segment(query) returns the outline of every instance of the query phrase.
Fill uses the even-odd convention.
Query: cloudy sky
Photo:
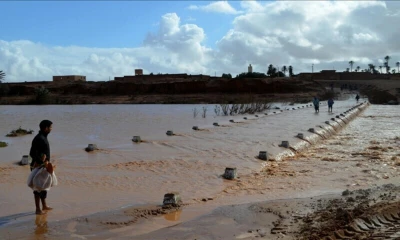
[[[383,59],[388,54],[391,58],[389,64],[397,70],[394,64],[400,60],[400,1],[246,1],[129,1],[111,2],[103,1],[67,1],[63,2],[53,1],[32,2],[22,1],[0,1],[0,8],[3,12],[0,16],[0,67],[7,75],[6,82],[51,80],[53,75],[86,75],[88,80],[103,81],[116,76],[133,75],[135,68],[142,68],[145,73],[183,73],[217,75],[224,73],[236,74],[247,71],[247,66],[252,63],[254,71],[266,72],[268,64],[276,66],[293,66],[295,72],[310,72],[312,63],[316,72],[325,69],[346,70],[351,59],[355,62],[354,67],[359,66],[364,70],[370,62],[377,66],[382,65]]]

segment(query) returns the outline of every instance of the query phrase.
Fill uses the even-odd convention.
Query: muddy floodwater
[[[50,222],[130,206],[161,203],[164,194],[168,192],[179,192],[186,204],[200,204],[205,199],[212,199],[210,208],[222,205],[277,199],[303,197],[339,192],[343,190],[398,180],[400,152],[400,106],[386,106],[370,105],[355,119],[330,139],[322,140],[308,149],[282,161],[263,161],[257,158],[259,151],[280,151],[282,141],[294,141],[297,134],[319,125],[356,105],[353,97],[349,100],[336,101],[331,114],[326,105],[321,105],[319,113],[315,113],[313,108],[303,104],[288,105],[274,104],[276,108],[256,115],[215,116],[214,105],[208,105],[206,117],[201,116],[202,105],[85,105],[63,106],[0,106],[0,140],[9,143],[8,147],[0,149],[0,188],[4,194],[0,194],[0,224],[4,225],[34,219],[33,192],[25,185],[30,167],[16,165],[23,155],[28,154],[33,135],[12,138],[4,137],[11,130],[20,127],[37,131],[39,122],[44,118],[53,121],[53,130],[48,138],[51,146],[51,158],[55,163],[59,184],[48,192],[48,201],[54,209],[45,219]],[[236,167],[240,177],[238,181],[222,180],[221,175],[226,167]],[[89,143],[97,144],[99,151],[88,153],[83,150]],[[185,216],[184,210],[178,214],[166,215],[164,221]],[[133,143],[131,139],[136,135],[141,136],[142,143]],[[192,115],[194,107],[200,111],[196,118]],[[175,136],[166,136],[166,130],[173,130]],[[192,126],[198,126],[201,130],[193,131]],[[212,126],[217,121],[220,126]]]

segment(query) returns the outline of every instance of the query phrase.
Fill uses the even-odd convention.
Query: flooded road
[[[296,135],[324,122],[355,105],[355,101],[335,101],[333,113],[328,113],[327,106],[321,106],[319,114],[315,114],[313,109],[302,104],[291,106],[279,106],[284,112],[272,108],[266,114],[231,116],[215,116],[212,106],[208,106],[207,118],[193,117],[192,108],[201,109],[202,105],[96,105],[74,106],[0,106],[1,136],[18,127],[36,130],[39,123],[44,117],[54,122],[53,131],[49,136],[53,161],[57,164],[56,174],[59,180],[59,186],[52,188],[48,195],[48,201],[56,209],[47,217],[47,221],[55,221],[131,205],[150,204],[160,204],[165,193],[172,191],[180,192],[186,204],[196,203],[211,196],[213,205],[305,196],[341,190],[344,186],[355,187],[390,179],[398,174],[395,162],[398,158],[399,116],[398,106],[370,106],[356,119],[334,137],[314,145],[310,149],[284,161],[267,162],[257,159],[258,152],[265,150],[275,154],[285,149],[278,147],[283,140],[296,141]],[[16,138],[0,137],[0,141],[7,141],[10,146],[0,149],[1,188],[8,193],[0,196],[0,216],[16,216],[6,223],[32,218],[33,206],[32,192],[26,185],[26,179],[29,173],[29,167],[13,165],[28,153],[33,135]],[[237,167],[241,178],[237,181],[225,181],[220,176],[226,167]],[[97,144],[100,150],[89,154],[83,150],[89,143]],[[133,135],[140,135],[144,143],[136,144],[131,141]],[[164,133],[172,129],[176,135],[169,137]],[[202,131],[190,130],[196,124]],[[217,121],[221,127],[211,126]]]

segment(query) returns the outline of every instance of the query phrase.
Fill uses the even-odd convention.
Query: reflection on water
[[[48,231],[48,225],[47,218],[47,214],[43,214],[45,215],[36,215],[35,223],[36,227],[34,232],[35,234],[35,239],[42,239],[43,235],[47,233]]]
[[[164,218],[169,221],[179,221],[182,210],[178,210],[173,212],[172,212],[164,215]]]

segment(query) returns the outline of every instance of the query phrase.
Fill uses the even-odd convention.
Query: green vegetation
[[[278,77],[285,77],[285,74],[284,73],[280,71],[271,64],[268,66],[267,75],[270,76],[271,78]],[[290,75],[290,71],[291,71],[293,75],[293,68],[290,66],[288,67],[292,70],[288,70]],[[285,67],[286,69],[286,66]]]
[[[231,79],[232,77],[233,76],[229,73],[227,74],[223,73],[222,76],[222,78],[227,78]]]
[[[0,84],[5,78],[6,74],[2,71],[0,69]]]
[[[5,84],[1,82],[5,79],[6,74],[2,71],[0,71],[0,97],[2,96],[6,96],[9,91],[9,87],[8,84]]]
[[[214,109],[215,114],[217,115],[221,114],[224,116],[242,114],[252,114],[265,111],[271,107],[271,104],[268,102],[253,102],[251,103],[231,104],[224,104],[216,105]]]
[[[34,103],[37,104],[41,105],[42,104],[49,104],[51,99],[50,98],[50,94],[49,90],[43,87],[38,87],[40,88],[35,89],[35,99]]]
[[[236,78],[240,79],[247,78],[263,78],[267,77],[266,74],[258,72],[245,72],[241,73],[234,78]]]
[[[378,66],[379,70],[380,71],[376,70],[377,67],[373,64],[372,63],[368,64],[368,68],[361,70],[361,72],[369,72],[373,74],[383,74],[381,69],[385,69],[386,70],[386,74],[394,74],[396,73],[395,69],[392,69],[390,72],[391,68],[389,64],[389,60],[392,58],[390,56],[386,56],[382,59],[384,60],[383,65]],[[349,61],[350,69],[348,68],[347,67],[346,72],[352,72],[352,68],[355,62],[353,61]],[[397,69],[397,73],[400,73],[400,62],[396,62]],[[354,70],[354,72],[360,72],[360,67],[361,66],[357,66]]]
[[[8,135],[7,133],[6,137],[14,137],[21,136],[29,134],[31,134],[35,131],[31,130],[22,129],[20,126],[18,129],[12,130]]]
[[[0,141],[0,148],[5,147],[7,147],[9,145],[5,142]]]

